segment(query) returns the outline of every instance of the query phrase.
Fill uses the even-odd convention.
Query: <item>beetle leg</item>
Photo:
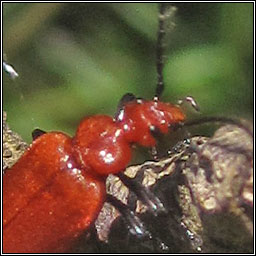
[[[117,175],[124,184],[125,185],[134,192],[137,196],[148,208],[153,214],[155,216],[156,216],[161,212],[166,212],[166,210],[159,198],[154,195],[150,190],[134,180],[133,178],[130,178],[121,172],[122,173],[117,174]]]
[[[115,208],[117,208],[124,218],[125,222],[126,221],[129,228],[129,231],[134,235],[136,235],[140,237],[148,236],[150,235],[149,231],[146,230],[143,223],[128,206],[113,196],[109,194],[107,194],[107,201],[112,204]]]

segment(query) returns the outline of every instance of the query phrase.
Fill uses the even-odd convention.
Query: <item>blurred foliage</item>
[[[131,92],[140,97],[151,98],[154,94],[156,81],[155,50],[158,19],[158,4],[150,3],[20,3],[3,3],[3,48],[9,62],[15,67],[20,77],[13,82],[5,73],[3,80],[3,108],[7,112],[9,125],[26,140],[31,142],[31,131],[38,127],[44,130],[60,130],[73,135],[82,116],[102,113],[113,115],[119,100],[124,93]],[[173,102],[188,95],[194,96],[201,108],[201,114],[195,114],[186,106],[188,118],[213,115],[219,116],[242,117],[252,119],[253,109],[253,3],[187,3],[175,3],[178,8],[173,21],[176,25],[167,32],[166,45],[166,63],[164,74],[166,86],[162,100]]]

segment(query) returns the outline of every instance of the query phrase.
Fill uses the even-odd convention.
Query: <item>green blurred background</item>
[[[8,113],[8,122],[12,129],[21,134],[26,141],[30,143],[32,130],[39,127],[44,130],[60,130],[73,135],[82,116],[101,113],[113,115],[119,100],[124,93],[131,92],[141,97],[153,98],[156,83],[155,50],[158,19],[158,5],[153,3],[3,3],[3,46],[8,62],[15,67],[20,77],[13,82],[5,73],[3,80],[3,109]],[[189,108],[185,110],[189,119],[212,115],[217,116],[241,117],[251,119],[253,115],[253,3],[177,3],[178,10],[173,20],[175,24],[168,32],[166,39],[166,63],[164,74],[166,86],[163,97],[164,101],[174,102],[188,95],[193,96],[200,105],[201,113],[196,115]]]

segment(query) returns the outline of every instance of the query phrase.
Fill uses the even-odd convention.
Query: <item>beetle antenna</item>
[[[157,44],[156,51],[156,56],[157,80],[157,85],[155,95],[155,100],[158,100],[162,93],[164,89],[163,74],[163,67],[164,63],[163,58],[163,53],[164,49],[163,45],[163,41],[165,33],[164,26],[164,18],[165,18],[164,14],[164,10],[165,8],[163,3],[160,3],[159,7],[158,26]]]
[[[190,121],[183,123],[174,124],[172,127],[174,130],[184,127],[189,126],[195,126],[208,123],[212,123],[229,124],[234,125],[244,130],[249,136],[253,137],[253,131],[247,125],[240,121],[240,120],[227,117],[203,117],[203,118]]]
[[[163,92],[164,88],[163,74],[164,62],[164,38],[166,34],[166,19],[172,16],[176,10],[176,7],[172,6],[167,6],[163,3],[160,3],[159,6],[158,27],[157,37],[156,54],[156,58],[157,78],[157,83],[155,95],[154,100],[159,100],[159,99]]]

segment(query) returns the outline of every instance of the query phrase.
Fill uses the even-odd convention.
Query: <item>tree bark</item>
[[[163,203],[167,212],[158,216],[153,216],[128,188],[115,175],[110,175],[107,180],[107,192],[119,199],[133,209],[151,233],[153,237],[146,239],[142,239],[130,234],[118,212],[112,205],[106,202],[95,224],[95,228],[83,238],[73,252],[116,253],[194,253],[198,252],[211,253],[253,253],[253,144],[252,129],[250,123],[242,123],[241,127],[233,124],[225,125],[218,129],[211,138],[196,136],[184,141],[181,141],[172,148],[167,157],[154,161],[148,161],[140,165],[127,167],[124,174],[132,178],[152,191]],[[6,123],[6,114],[4,111],[3,126],[3,175],[15,163],[28,147],[18,134],[12,131]]]

